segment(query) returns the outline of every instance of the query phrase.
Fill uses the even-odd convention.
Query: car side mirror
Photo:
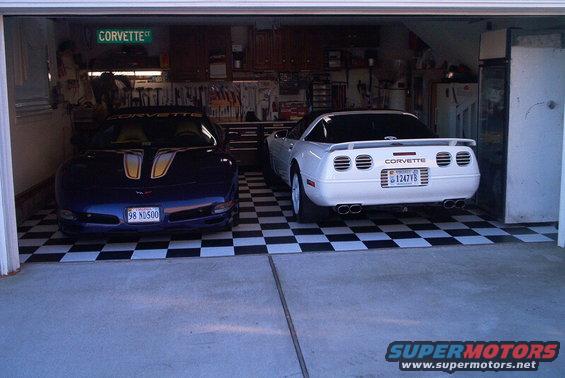
[[[274,137],[277,139],[281,138],[285,138],[288,134],[288,130],[279,130],[274,133]]]

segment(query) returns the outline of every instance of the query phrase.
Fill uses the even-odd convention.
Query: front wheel
[[[321,220],[329,216],[329,208],[318,206],[309,199],[304,190],[302,178],[298,170],[292,174],[291,189],[291,195],[293,211],[296,218],[297,222],[301,223],[314,222]]]

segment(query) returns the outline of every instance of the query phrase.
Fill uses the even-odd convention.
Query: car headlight
[[[219,214],[224,213],[228,211],[232,208],[233,208],[237,201],[233,200],[232,201],[224,202],[216,205],[213,210],[212,213],[215,214]]]
[[[77,218],[77,217],[72,211],[64,209],[60,210],[59,211],[59,217],[64,220],[76,220]]]

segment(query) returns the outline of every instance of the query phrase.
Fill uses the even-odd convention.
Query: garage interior
[[[346,251],[382,248],[510,242],[553,242],[557,241],[565,87],[564,21],[558,17],[286,17],[282,16],[226,17],[97,17],[6,17],[7,68],[13,106],[11,129],[14,177],[21,262],[72,261],[328,251]],[[99,121],[116,108],[147,106],[188,105],[203,108],[212,119],[240,136],[230,144],[240,166],[240,224],[226,232],[161,235],[102,235],[74,239],[59,232],[53,200],[53,178],[58,166],[75,153],[97,131]],[[318,224],[297,224],[292,217],[289,189],[281,185],[268,186],[261,175],[263,138],[273,131],[291,128],[307,111],[330,108],[337,110],[355,108],[397,109],[414,113],[439,136],[477,139],[476,153],[483,176],[474,204],[465,209],[396,208],[372,210],[357,216],[335,217]],[[120,30],[147,32],[145,40],[133,44],[108,41]]]

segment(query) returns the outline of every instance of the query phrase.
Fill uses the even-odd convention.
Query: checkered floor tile
[[[193,257],[224,256],[245,254],[349,251],[382,248],[405,248],[444,245],[465,245],[510,242],[554,242],[557,237],[557,226],[544,224],[504,225],[477,210],[465,210],[423,209],[417,212],[401,213],[374,211],[354,216],[340,217],[336,215],[326,221],[315,224],[299,224],[293,218],[288,187],[268,187],[260,173],[248,172],[240,176],[240,199],[241,219],[239,224],[230,231],[211,233],[192,233],[124,235],[102,235],[76,238],[65,236],[58,229],[54,207],[44,209],[18,227],[20,258],[22,262],[52,262],[87,261],[121,259],[155,259],[179,257]]]

